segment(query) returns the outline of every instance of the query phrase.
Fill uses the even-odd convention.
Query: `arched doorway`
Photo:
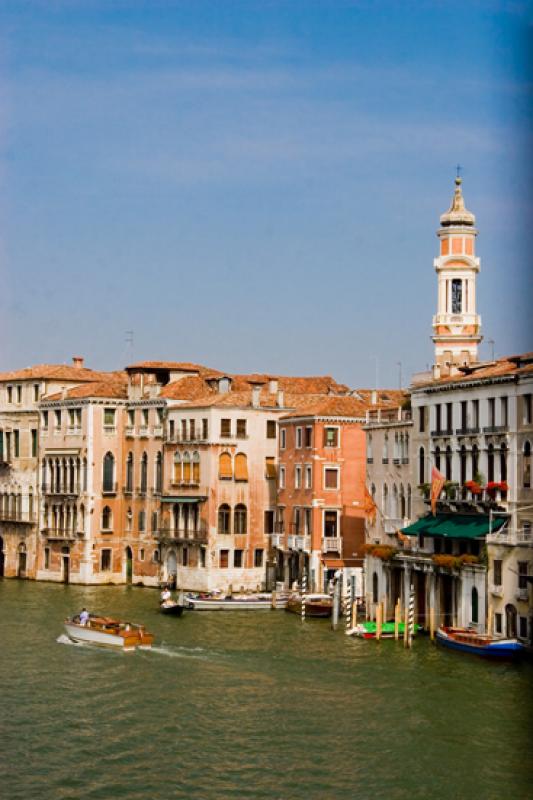
[[[63,546],[61,550],[62,579],[63,583],[68,584],[70,577],[70,548],[67,546]]]
[[[3,539],[4,538],[0,537],[0,577],[4,577],[4,544]]]
[[[166,563],[166,581],[170,584],[174,589],[176,585],[177,571],[177,559],[175,550],[170,550],[167,556]]]
[[[128,545],[125,550],[126,566],[126,583],[131,585],[133,576],[133,557],[132,550]]]
[[[19,545],[18,552],[17,577],[22,578],[26,578],[26,572],[27,558],[26,549],[25,545],[22,543]]]
[[[511,604],[507,604],[505,608],[506,622],[506,634],[507,638],[516,638],[517,634],[517,612],[515,606]]]

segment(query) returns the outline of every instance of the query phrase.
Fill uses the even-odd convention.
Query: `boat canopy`
[[[484,537],[490,532],[496,532],[504,525],[507,519],[502,517],[497,517],[490,519],[489,515],[483,514],[455,514],[451,513],[445,514],[441,513],[434,516],[429,514],[407,527],[402,529],[402,533],[412,536],[421,535],[433,537],[439,536],[454,539],[475,539]]]

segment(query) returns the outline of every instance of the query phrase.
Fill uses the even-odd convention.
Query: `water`
[[[356,640],[331,631],[328,621],[309,621],[303,626],[298,617],[284,612],[189,613],[178,619],[158,614],[156,593],[146,589],[69,587],[4,580],[0,582],[0,795],[3,799],[76,800],[121,798],[151,800],[182,798],[204,800],[248,799],[303,800],[427,798],[500,800],[505,797],[531,798],[530,737],[532,664],[495,664],[438,649],[426,639],[417,639],[411,652],[393,641],[376,642]],[[142,622],[156,635],[156,646],[149,652],[122,653],[69,643],[62,630],[62,618],[84,607]]]

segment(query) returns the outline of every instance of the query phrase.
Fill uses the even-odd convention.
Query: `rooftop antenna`
[[[488,343],[491,347],[491,361],[494,361],[495,357],[495,342],[492,338],[487,340],[487,345]]]
[[[134,330],[126,330],[125,333],[125,352],[123,360],[126,364],[130,363],[133,358],[134,346]]]
[[[400,361],[396,363],[399,369],[399,388],[401,391],[402,387],[402,362]]]

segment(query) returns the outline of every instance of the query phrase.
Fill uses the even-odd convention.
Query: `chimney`
[[[372,390],[371,397],[371,403],[372,405],[376,405],[377,403],[377,390]]]
[[[73,356],[72,358],[73,366],[78,369],[79,369],[83,368],[84,362],[84,358],[80,356]]]
[[[285,407],[284,406],[284,393],[282,390],[278,390],[277,393],[277,406],[281,408]]]
[[[259,386],[254,386],[252,389],[252,406],[257,408],[260,404],[260,395],[261,387]]]
[[[269,393],[272,394],[276,394],[278,391],[278,380],[276,379],[272,379],[272,377],[269,381]]]

